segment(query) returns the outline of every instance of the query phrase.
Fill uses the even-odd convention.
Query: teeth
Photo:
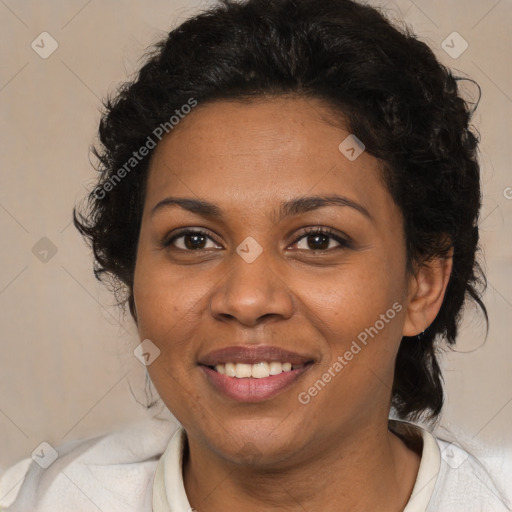
[[[238,363],[235,365],[236,371],[236,378],[246,378],[251,377],[252,369],[252,365],[248,364],[244,364]]]
[[[236,365],[232,363],[226,363],[225,366],[225,374],[230,377],[235,377],[236,375]],[[217,366],[224,366],[222,365],[216,365],[215,369],[220,373],[223,373],[217,369]]]
[[[303,364],[293,365],[287,361],[283,363],[274,361],[267,363],[263,361],[255,364],[235,363],[216,364],[214,368],[218,373],[226,375],[230,377],[243,378],[265,378],[273,375],[277,375],[283,372],[288,372],[294,369],[300,368],[304,366]]]
[[[251,365],[251,376],[255,378],[264,378],[269,376],[270,375],[269,370],[269,364],[265,362],[261,362],[256,364]]]
[[[269,374],[271,375],[275,375],[279,374],[283,371],[282,364],[281,362],[274,362],[274,361],[270,363],[269,368]]]

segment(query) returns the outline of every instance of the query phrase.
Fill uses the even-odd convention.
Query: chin
[[[301,452],[302,446],[296,435],[279,429],[279,424],[274,424],[268,428],[263,428],[254,421],[251,428],[232,430],[230,434],[224,433],[221,440],[216,436],[207,442],[218,455],[232,463],[251,466],[273,467],[291,459]]]

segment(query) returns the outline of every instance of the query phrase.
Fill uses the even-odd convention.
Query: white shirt
[[[31,458],[25,459],[8,469],[0,479],[0,511],[13,512],[148,512],[190,512],[192,508],[188,501],[182,478],[182,456],[186,435],[184,429],[165,420],[153,421],[148,429],[147,422],[134,424],[123,430],[108,435],[70,442],[57,447],[58,457],[47,469],[43,469]],[[512,508],[495,486],[483,466],[470,454],[457,446],[436,438],[428,431],[410,423],[390,419],[390,429],[411,442],[420,441],[423,445],[420,465],[414,488],[404,512],[510,512]]]

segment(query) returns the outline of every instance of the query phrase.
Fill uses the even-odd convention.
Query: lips
[[[271,399],[290,388],[307,372],[314,362],[312,357],[285,350],[277,347],[261,345],[257,346],[233,346],[213,351],[199,359],[199,364],[212,388],[223,396],[239,402],[258,402]],[[238,367],[248,367],[261,364],[286,363],[286,370],[274,375],[254,377],[250,372],[243,376],[231,375],[217,371],[231,365]]]
[[[216,350],[209,353],[203,357],[199,357],[199,364],[212,367],[216,365],[229,363],[254,364],[262,362],[287,362],[295,366],[303,365],[313,361],[313,357],[302,355],[273,346],[261,345],[256,346],[234,346]]]

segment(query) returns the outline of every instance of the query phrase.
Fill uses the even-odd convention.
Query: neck
[[[324,449],[311,449],[309,455],[288,460],[279,467],[268,468],[261,465],[242,466],[225,460],[198,444],[188,441],[183,461],[183,475],[186,492],[192,507],[199,512],[247,512],[283,510],[289,511],[320,510],[333,512],[378,510],[382,512],[399,512],[405,507],[413,488],[421,457],[406,446],[402,440],[388,430],[387,425],[359,431],[350,437],[330,438]]]

